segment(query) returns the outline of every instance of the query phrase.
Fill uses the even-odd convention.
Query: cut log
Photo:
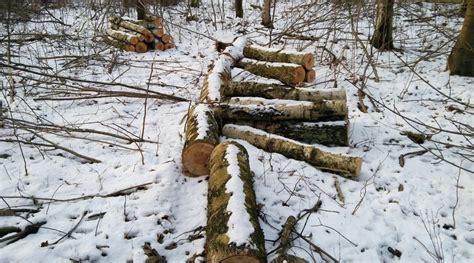
[[[246,126],[232,125],[228,124],[223,127],[222,134],[228,137],[245,140],[251,144],[268,152],[272,152],[281,154],[289,158],[306,162],[322,170],[327,171],[347,177],[356,177],[360,175],[362,160],[360,157],[353,157],[324,151],[314,146],[297,142],[280,136],[267,133],[258,129]]]
[[[173,48],[175,48],[175,45],[171,42],[167,43],[164,45],[165,50]]]
[[[321,144],[327,146],[349,146],[348,137],[348,121],[322,122],[311,122],[289,121],[266,122],[256,120],[258,121],[237,121],[231,124],[233,124],[249,126],[271,133],[304,143],[313,144]]]
[[[316,79],[316,73],[314,69],[309,69],[311,70],[307,70],[306,73],[305,78],[305,82],[311,83],[312,82]]]
[[[285,50],[273,48],[269,48],[256,45],[250,45],[244,48],[244,56],[248,58],[265,61],[272,62],[294,63],[305,67],[308,71],[314,67],[314,58],[313,54],[301,52]]]
[[[161,36],[161,40],[165,43],[170,43],[172,42],[172,38],[171,35],[167,34],[164,34]]]
[[[104,37],[104,42],[105,42],[109,45],[116,47],[129,52],[134,52],[135,50],[135,46],[131,45],[131,44],[119,41],[108,36]]]
[[[290,84],[294,85],[303,82],[305,78],[305,71],[304,67],[299,65],[288,63],[280,63],[266,62],[245,58],[237,62],[237,67],[241,68],[254,74],[263,77],[276,79],[286,84]]]
[[[132,35],[138,38],[139,41],[145,41],[145,37],[141,34],[136,32],[119,26],[114,24],[111,24],[110,27],[111,29],[127,33],[128,34]]]
[[[222,78],[226,75],[230,73],[232,67],[237,61],[243,57],[243,49],[246,43],[246,37],[238,37],[230,46],[226,47],[223,52],[215,62],[207,77],[204,82],[203,86],[201,90],[200,99],[201,102],[212,103],[220,102],[221,98],[221,87],[224,82]]]
[[[153,41],[154,37],[152,33],[146,28],[142,26],[129,21],[123,19],[119,17],[111,17],[109,20],[111,23],[116,25],[127,29],[141,34],[144,36],[144,40],[149,43]]]
[[[107,35],[115,39],[123,42],[127,42],[131,44],[132,45],[136,45],[139,41],[139,39],[135,36],[131,34],[126,33],[126,32],[110,29],[108,29],[106,33],[107,33]]]
[[[155,39],[153,43],[152,42],[154,49],[161,50],[161,51],[165,50],[165,45],[161,40],[157,39]]]
[[[268,99],[277,99],[300,100],[318,102],[325,100],[346,100],[346,94],[345,89],[341,88],[335,89],[327,89],[323,90],[319,89],[299,88],[295,88],[278,84],[268,84],[256,82],[252,82],[228,81],[222,91],[224,97],[246,96],[255,97],[262,97]]]
[[[246,120],[255,121],[257,120],[270,122],[284,120],[320,121],[335,120],[346,120],[348,112],[345,101],[324,101],[317,103],[305,101],[273,100],[269,100],[260,98],[238,97],[234,97],[227,101],[231,103],[221,103],[220,107],[217,111],[218,116],[224,121],[231,121]],[[260,102],[258,105],[256,102]]]
[[[208,218],[206,230],[207,241],[206,239],[207,262],[232,263],[242,262],[245,263],[262,263],[266,261],[263,233],[259,225],[258,212],[253,184],[252,173],[249,166],[249,161],[248,154],[244,147],[237,143],[233,142],[226,142],[216,146],[209,161],[210,170],[208,196]]]
[[[156,36],[161,38],[165,33],[165,31],[164,27],[160,26],[161,27],[154,28],[152,31],[152,33]]]
[[[209,174],[208,163],[211,152],[218,143],[219,137],[219,128],[212,111],[206,104],[198,104],[191,107],[188,113],[188,117],[185,128],[185,142],[182,154],[182,160],[184,168],[189,174],[191,176],[197,176]]]
[[[147,52],[148,51],[148,47],[146,43],[142,42],[138,42],[135,46],[135,51],[141,53]]]

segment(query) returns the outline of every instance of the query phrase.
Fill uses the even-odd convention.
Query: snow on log
[[[346,101],[346,92],[344,88],[330,89],[324,89],[296,88],[279,84],[271,84],[248,81],[228,81],[222,90],[225,97],[245,96],[254,97],[262,97],[268,99],[276,99],[299,100],[318,102],[325,100],[341,100]]]
[[[128,43],[127,43],[120,41],[108,36],[107,36],[103,38],[105,43],[106,42],[109,45],[129,52],[134,52],[135,50],[135,46]]]
[[[318,102],[283,100],[270,100],[261,98],[247,97],[233,97],[225,101],[229,103],[221,103],[219,109],[216,110],[217,115],[224,121],[252,120],[253,121],[258,120],[270,122],[274,121],[287,120],[320,121],[325,120],[346,120],[348,112],[345,101],[324,101]]]
[[[128,34],[132,35],[138,39],[140,41],[145,41],[145,37],[141,34],[136,32],[119,26],[114,24],[111,24],[110,27],[111,29],[127,33]]]
[[[208,218],[206,230],[207,241],[206,239],[207,262],[217,263],[248,262],[254,263],[266,262],[266,257],[264,243],[264,236],[259,224],[255,193],[253,187],[253,176],[249,166],[248,154],[244,147],[237,143],[233,142],[227,142],[217,145],[211,155],[209,163],[210,170],[208,196]]]
[[[208,161],[212,151],[218,143],[219,135],[219,127],[213,115],[213,111],[206,104],[198,104],[192,106],[189,111],[185,129],[185,142],[182,154],[182,160],[184,168],[189,174],[191,176],[197,176],[209,174]]]
[[[321,144],[327,146],[349,146],[348,137],[348,121],[320,122],[311,122],[289,121],[266,122],[256,120],[258,121],[237,121],[232,123],[232,124],[249,126],[271,133],[304,143],[313,144]]]
[[[230,74],[231,68],[237,61],[243,57],[243,50],[246,43],[246,37],[239,37],[233,42],[231,46],[226,47],[225,49],[215,62],[205,81],[201,90],[200,101],[210,103],[220,102],[221,96],[221,87],[223,83],[222,77],[226,74]]]
[[[275,48],[269,48],[256,45],[249,45],[244,48],[244,56],[248,58],[265,61],[272,62],[294,63],[305,67],[308,71],[314,67],[314,58],[313,54],[301,52],[284,50]]]
[[[293,85],[298,84],[304,81],[306,73],[304,67],[296,64],[288,63],[283,63],[265,62],[246,58],[242,58],[237,64],[237,67],[241,68],[254,74],[263,77],[276,79],[286,84],[291,84]]]
[[[109,28],[106,32],[108,36],[120,41],[129,43],[133,45],[136,45],[140,40],[135,36],[126,32],[110,29]]]
[[[353,157],[324,151],[312,145],[304,144],[276,135],[270,134],[260,130],[251,127],[227,124],[223,127],[222,132],[225,136],[236,139],[240,139],[248,141],[251,144],[268,152],[272,152],[281,154],[289,158],[306,162],[322,170],[327,171],[347,177],[356,177],[360,175],[362,160],[360,157]]]
[[[109,19],[110,23],[111,23],[116,25],[141,34],[145,37],[144,38],[145,42],[149,43],[153,41],[154,37],[152,33],[146,28],[142,26],[126,20],[121,18],[122,17],[112,17]]]

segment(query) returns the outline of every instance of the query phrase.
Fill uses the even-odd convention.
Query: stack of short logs
[[[269,152],[279,153],[287,157],[306,162],[322,170],[353,178],[360,175],[362,158],[333,153],[322,149],[314,144],[321,144],[329,146],[348,146],[348,127],[346,97],[344,89],[318,90],[293,86],[305,81],[313,81],[315,73],[313,69],[314,59],[311,54],[268,49],[252,45],[246,45],[246,39],[239,38],[226,48],[215,62],[203,85],[199,102],[190,107],[185,129],[186,138],[182,156],[183,166],[189,176],[209,175],[208,210],[208,219],[206,249],[208,262],[266,262],[263,235],[258,223],[252,174],[245,148],[235,141],[219,143],[219,135],[235,139],[244,140],[257,147]],[[230,73],[233,66],[240,67],[257,75],[280,80],[281,84],[272,84],[247,81],[243,82],[230,80]],[[232,217],[238,217],[238,224]]]
[[[137,52],[141,53],[156,49],[161,51],[175,47],[172,37],[168,33],[164,24],[160,17],[148,17],[143,20],[136,20],[114,16],[109,18],[110,28],[106,30],[106,34],[104,38],[105,42],[112,46],[131,52]]]

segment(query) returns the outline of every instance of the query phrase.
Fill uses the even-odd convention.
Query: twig
[[[64,235],[60,238],[51,244],[47,244],[50,245],[54,245],[58,244],[61,240],[67,237],[70,237],[73,232],[75,231],[82,221],[85,216],[88,212],[86,211],[84,211],[81,217],[76,225],[72,228]]]

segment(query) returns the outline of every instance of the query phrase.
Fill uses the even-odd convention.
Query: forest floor
[[[44,223],[37,232],[10,244],[8,239],[12,234],[0,238],[0,262],[62,262],[66,261],[143,262],[147,258],[142,247],[147,243],[169,262],[202,262],[205,240],[207,193],[207,176],[192,178],[184,175],[181,162],[184,122],[190,101],[179,102],[156,98],[143,99],[146,94],[166,93],[196,102],[209,66],[218,55],[214,45],[216,40],[231,42],[235,37],[245,34],[249,40],[261,44],[315,53],[317,79],[307,87],[325,89],[344,86],[348,95],[351,147],[326,148],[331,151],[363,157],[362,174],[354,181],[315,169],[306,163],[263,151],[243,141],[239,141],[249,151],[251,168],[255,174],[254,186],[261,213],[260,224],[264,232],[269,260],[277,257],[279,231],[289,215],[296,215],[322,201],[321,209],[304,217],[297,225],[298,232],[340,261],[357,262],[470,262],[474,256],[473,108],[474,78],[450,76],[446,68],[447,58],[464,20],[457,13],[459,5],[423,4],[396,4],[394,37],[396,50],[392,52],[378,52],[367,43],[373,30],[374,5],[339,6],[323,1],[278,1],[274,14],[275,29],[270,31],[260,25],[260,10],[252,6],[260,1],[245,1],[244,19],[235,19],[233,4],[211,6],[211,1],[204,1],[201,9],[189,9],[183,5],[165,8],[162,12],[178,48],[161,52],[127,53],[109,47],[99,41],[99,31],[107,27],[107,16],[119,13],[114,6],[85,6],[81,4],[45,11],[28,22],[19,22],[11,26],[11,67],[7,66],[7,27],[2,23],[0,55],[3,107],[8,109],[0,137],[0,227],[13,226],[22,229],[33,223]],[[321,262],[322,258],[307,242],[300,238],[294,241],[290,253],[314,262]],[[232,73],[235,78],[248,80],[258,78],[236,69]],[[107,95],[106,91],[132,91],[137,96]],[[426,134],[428,139],[415,142],[408,132]],[[27,209],[14,216],[7,216],[6,209]],[[16,94],[13,101],[9,93],[12,79]],[[133,10],[125,15],[134,16]]]

